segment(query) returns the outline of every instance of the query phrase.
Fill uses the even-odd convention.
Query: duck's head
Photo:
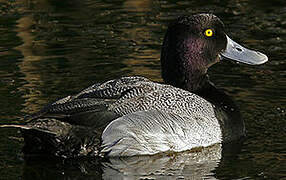
[[[212,65],[218,62],[223,58],[229,59],[248,64],[256,65],[265,63],[268,59],[266,55],[256,51],[250,50],[240,45],[232,40],[226,35],[222,21],[214,15],[210,14],[198,14],[191,16],[183,16],[179,18],[169,26],[165,36],[161,54],[162,76],[166,83],[178,87],[191,91],[196,91],[202,86],[205,80],[207,69]]]

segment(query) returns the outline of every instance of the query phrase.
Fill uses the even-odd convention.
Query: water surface
[[[1,124],[10,123],[24,123],[24,115],[40,110],[42,106],[61,97],[73,94],[94,83],[124,76],[138,75],[147,77],[155,81],[162,81],[160,74],[160,50],[165,30],[169,22],[180,15],[201,12],[212,12],[221,18],[226,25],[229,36],[248,47],[257,49],[268,55],[270,61],[263,66],[249,66],[225,61],[215,65],[209,71],[212,81],[234,99],[240,109],[246,124],[247,138],[242,144],[237,144],[222,148],[218,146],[211,147],[200,152],[193,152],[112,160],[101,162],[97,160],[65,161],[47,158],[24,161],[21,154],[22,143],[19,132],[13,129],[0,129],[0,169],[1,179],[96,179],[137,179],[141,178],[162,179],[286,179],[286,124],[285,111],[286,100],[285,96],[286,84],[286,5],[284,0],[259,0],[255,1],[241,0],[191,1],[112,0],[64,0],[60,1],[50,0],[27,0],[13,1],[0,0],[0,114]]]

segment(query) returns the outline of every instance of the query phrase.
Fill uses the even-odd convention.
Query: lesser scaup
[[[2,125],[2,127],[20,127],[25,140],[24,153],[28,154],[39,153],[44,153],[64,157],[91,156],[126,156],[155,154],[160,152],[171,151],[177,152],[199,147],[204,147],[219,143],[235,140],[245,135],[244,124],[236,107],[229,97],[219,90],[208,80],[207,68],[225,58],[249,64],[262,64],[268,60],[267,56],[259,52],[246,49],[229,38],[225,33],[223,24],[219,18],[211,14],[196,14],[198,15],[180,17],[169,26],[163,42],[161,60],[163,84],[153,82],[143,77],[124,77],[93,85],[77,94],[63,98],[48,105],[39,112],[30,117],[30,122],[25,125]]]

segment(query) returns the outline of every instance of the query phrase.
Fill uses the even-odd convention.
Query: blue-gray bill
[[[260,52],[248,49],[240,45],[231,39],[227,36],[227,45],[226,49],[222,52],[220,54],[222,57],[236,61],[247,64],[254,65],[259,65],[264,63],[268,61],[268,57],[264,54]]]

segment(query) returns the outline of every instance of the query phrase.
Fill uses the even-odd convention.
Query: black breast
[[[232,99],[226,94],[221,90],[216,88],[212,83],[209,82],[205,84],[204,88],[202,88],[197,92],[195,93],[212,103],[215,107],[214,109],[215,111],[216,116],[219,121],[222,130],[223,136],[223,142],[226,143],[235,140],[237,140],[245,136],[245,127],[244,122],[240,113],[239,109]]]

